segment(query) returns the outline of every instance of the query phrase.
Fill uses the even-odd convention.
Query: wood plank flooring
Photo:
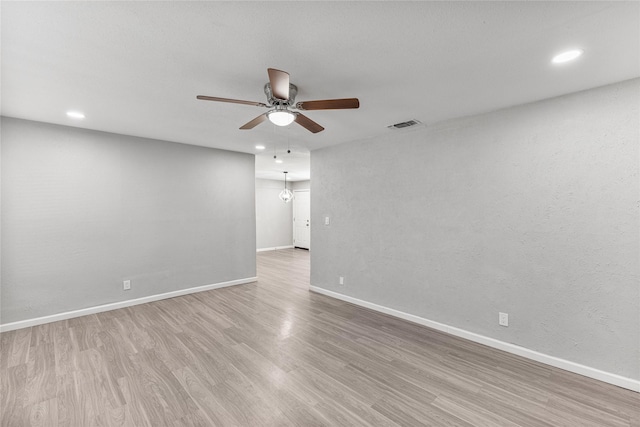
[[[543,365],[308,291],[309,277],[309,252],[291,249],[257,254],[259,282],[206,292],[0,334],[1,426],[321,426],[640,426],[640,394]]]

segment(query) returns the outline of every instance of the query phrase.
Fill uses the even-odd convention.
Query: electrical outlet
[[[324,219],[324,224],[325,226],[329,226],[330,224],[330,218],[329,216],[325,216]]]
[[[124,280],[123,283],[123,290],[130,290],[131,288],[131,281],[129,280]]]
[[[344,278],[345,277],[341,276],[339,278],[339,285],[344,285]]]
[[[508,327],[508,313],[505,313],[499,312],[499,325],[503,326]]]

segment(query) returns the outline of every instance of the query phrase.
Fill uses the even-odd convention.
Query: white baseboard
[[[123,301],[96,306],[30,319],[4,324],[0,325],[0,332],[4,332],[19,329],[30,327],[42,324],[54,322],[78,317],[122,308],[180,296],[210,290],[226,287],[249,283],[257,281],[257,277],[246,278],[195,287]]]
[[[276,250],[287,249],[293,249],[294,247],[293,245],[290,245],[286,246],[280,246],[274,247],[260,248],[255,251],[257,252],[272,251]]]
[[[311,291],[396,317],[475,342],[555,367],[634,391],[640,393],[640,381],[600,370],[522,347],[444,324],[362,300],[315,286],[310,286]]]

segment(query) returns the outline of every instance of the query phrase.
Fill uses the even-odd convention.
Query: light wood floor
[[[291,425],[456,426],[640,426],[640,394],[536,363],[308,291],[309,275],[309,253],[300,249],[259,253],[259,282],[196,294],[1,334],[0,361],[2,426],[197,426],[286,426]]]

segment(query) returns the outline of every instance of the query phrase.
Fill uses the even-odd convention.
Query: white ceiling
[[[640,2],[102,2],[1,2],[1,53],[2,115],[251,153],[257,143],[268,146],[256,159],[257,177],[282,179],[282,170],[289,170],[291,180],[309,179],[309,150],[392,132],[385,126],[414,118],[428,125],[443,120],[488,111],[590,88],[640,76]],[[358,110],[310,111],[305,114],[327,129],[315,135],[295,124],[281,129],[267,122],[247,132],[237,128],[266,110],[256,107],[195,100],[197,94],[263,102],[268,67],[286,70],[299,89],[297,101],[358,96],[362,107]],[[550,64],[551,55],[575,46],[586,51],[576,62],[557,66]],[[68,110],[84,111],[86,119],[80,122],[65,117]],[[284,164],[273,163],[274,146]]]

